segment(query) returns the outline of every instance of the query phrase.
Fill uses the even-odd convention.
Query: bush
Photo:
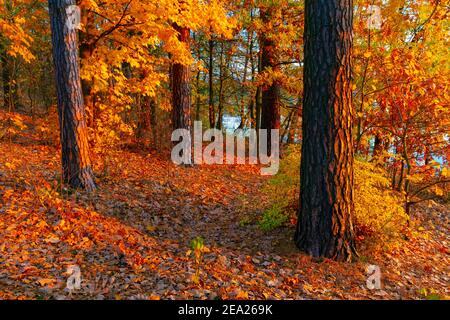
[[[259,223],[260,228],[264,231],[269,231],[281,226],[282,225],[288,220],[288,215],[283,211],[284,207],[279,204],[274,204],[267,210],[263,213],[263,216]]]
[[[269,196],[269,208],[264,211],[262,218],[259,223],[260,227],[265,231],[269,231],[285,224],[288,220],[295,219],[298,208],[298,202],[300,175],[299,176],[300,166],[300,148],[296,145],[290,145],[285,153],[280,165],[279,173],[269,180],[267,184],[264,188],[264,192]]]

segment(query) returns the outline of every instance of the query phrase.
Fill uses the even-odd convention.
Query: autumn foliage
[[[323,48],[341,68],[336,74],[334,64],[320,63],[315,76],[304,70],[318,54],[304,50],[305,40],[314,43],[315,32],[305,34],[305,1],[288,0],[138,0],[76,0],[81,12],[81,23],[70,39],[75,77],[63,84],[64,71],[55,82],[55,39],[69,40],[51,31],[48,0],[1,0],[0,13],[0,299],[312,299],[435,299],[448,298],[448,218],[450,194],[450,124],[449,5],[443,0],[366,0],[340,1],[354,17],[345,21],[349,31],[337,48]],[[279,173],[272,177],[259,176],[260,165],[212,165],[176,166],[170,161],[171,133],[177,125],[173,114],[181,116],[187,129],[195,121],[202,121],[204,129],[215,128],[223,132],[280,129],[281,160]],[[337,218],[337,203],[347,203],[341,231],[327,230],[336,235],[349,234],[349,258],[302,252],[292,243],[296,225],[309,219],[299,220],[301,193],[310,200],[320,193],[326,194],[331,214],[327,222]],[[86,157],[92,188],[76,188],[65,171],[64,163],[74,162],[79,140]],[[72,265],[80,266],[88,285],[76,293],[66,290],[67,268]],[[312,141],[303,151],[311,155],[306,182],[300,186],[303,136],[307,126],[315,139],[320,132],[326,138]],[[365,287],[367,264],[379,265],[383,271],[383,289],[372,291]],[[61,135],[63,112],[69,110],[83,139]],[[58,94],[66,93],[66,101],[75,99],[65,88],[78,84],[77,110],[62,106]],[[325,18],[309,16],[310,26],[321,26]],[[317,79],[328,72],[335,77],[326,85]],[[338,97],[321,104],[321,99],[329,94]],[[318,114],[312,98],[326,111]],[[353,186],[340,192],[336,186]],[[329,259],[354,261],[347,264]],[[71,152],[60,152],[69,145]]]

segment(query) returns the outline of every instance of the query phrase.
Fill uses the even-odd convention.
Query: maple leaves
[[[36,5],[27,0],[7,0],[0,7],[0,46],[6,46],[8,55],[15,57],[21,56],[26,62],[30,62],[35,58],[30,49],[33,39],[29,31],[26,18],[29,17],[31,11],[29,7],[31,5]]]

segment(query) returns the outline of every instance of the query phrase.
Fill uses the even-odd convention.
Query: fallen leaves
[[[269,233],[263,233],[252,223],[241,225],[242,216],[256,215],[265,197],[258,191],[265,180],[252,168],[198,166],[193,168],[177,168],[165,159],[121,151],[111,161],[110,175],[99,179],[100,192],[90,196],[77,192],[68,194],[55,189],[54,181],[59,169],[54,147],[0,143],[0,164],[18,158],[15,170],[0,167],[0,298],[12,299],[39,298],[51,299],[216,299],[310,299],[423,298],[434,295],[448,296],[448,276],[444,268],[449,264],[448,243],[448,207],[437,205],[417,207],[417,221],[433,221],[434,229],[427,223],[420,223],[428,237],[414,238],[389,256],[369,257],[382,269],[383,285],[382,291],[369,291],[365,286],[365,262],[341,264],[326,260],[319,262],[298,252],[295,246],[281,245],[291,243],[292,226]],[[191,241],[200,235],[204,240],[203,260],[199,265],[198,282],[191,280],[197,267],[192,255],[186,256]],[[82,278],[82,288],[69,296],[66,288],[67,268],[72,265],[79,265]],[[120,161],[127,158],[127,175],[122,175]]]

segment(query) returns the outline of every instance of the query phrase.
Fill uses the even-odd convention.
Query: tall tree
[[[276,77],[268,84],[262,86],[261,125],[261,129],[266,129],[268,130],[280,128],[280,92],[281,86]],[[275,72],[279,71],[280,66],[277,60],[276,47],[275,41],[270,34],[263,33],[260,38],[261,52],[261,66],[263,72]],[[262,23],[265,25],[269,24],[272,15],[273,7],[261,8],[260,15]],[[269,133],[267,141],[267,149],[270,153],[271,145],[271,136]]]
[[[295,242],[297,246],[312,256],[322,256],[341,261],[350,261],[356,254],[353,225],[354,208],[353,199],[353,163],[352,124],[353,120],[351,75],[353,0],[306,0],[305,7],[304,58],[303,140],[302,145],[300,206]]]
[[[190,130],[191,125],[191,121],[190,117],[191,107],[190,66],[176,62],[172,65],[171,72],[172,102],[172,123],[173,129],[186,129]],[[178,36],[179,40],[189,46],[190,30],[185,27],[181,27],[175,24],[174,27],[179,34]]]
[[[53,52],[53,57],[55,69],[58,104],[58,112],[60,128],[60,135],[62,151],[62,162],[63,180],[71,186],[75,188],[83,188],[89,191],[95,190],[95,186],[89,153],[86,121],[80,77],[79,60],[79,50],[77,38],[77,30],[71,27],[67,10],[69,6],[77,4],[75,0],[49,0],[49,12],[51,25]]]

